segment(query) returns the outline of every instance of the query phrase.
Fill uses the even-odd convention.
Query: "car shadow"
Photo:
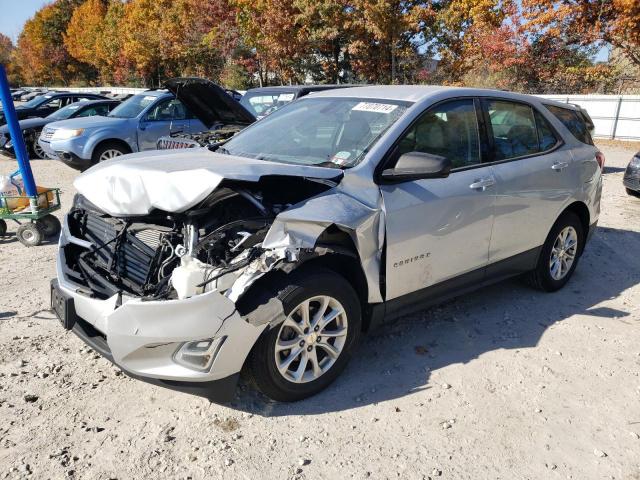
[[[544,293],[532,289],[517,279],[509,280],[403,318],[392,324],[365,335],[346,369],[332,385],[322,392],[306,400],[289,404],[272,401],[242,382],[236,399],[228,405],[233,408],[266,417],[296,415],[313,415],[330,411],[341,411],[392,400],[429,388],[431,373],[452,364],[465,364],[488,352],[503,349],[523,349],[536,347],[547,328],[577,314],[598,316],[608,321],[629,321],[629,312],[599,305],[640,282],[640,259],[626,253],[640,250],[640,233],[600,227],[593,236],[571,281],[560,292]],[[621,271],[620,264],[629,267]]]

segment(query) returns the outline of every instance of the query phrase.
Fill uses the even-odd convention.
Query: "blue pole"
[[[0,99],[7,124],[23,181],[27,196],[37,197],[37,191],[24,140],[11,95],[9,85],[4,66],[0,63]]]

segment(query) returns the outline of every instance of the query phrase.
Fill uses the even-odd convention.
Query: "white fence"
[[[626,140],[640,140],[640,95],[539,95],[540,97],[562,102],[575,104],[579,105],[589,113],[595,125],[595,136],[599,138]]]

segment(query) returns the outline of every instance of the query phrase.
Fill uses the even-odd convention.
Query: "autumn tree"
[[[315,2],[309,2],[305,0],[295,0],[294,5],[297,10],[297,23],[302,26],[297,35],[306,40],[305,45],[308,49],[307,54],[311,57],[310,66],[310,75],[317,81],[326,81],[330,83],[336,83],[340,80],[344,82],[350,80],[351,67],[349,53],[349,45],[354,41],[356,32],[355,25],[355,11],[349,0],[327,0]]]
[[[11,55],[14,49],[14,46],[10,38],[0,32],[0,64],[7,65],[11,59]]]
[[[98,68],[101,65],[99,59],[96,55],[97,45],[102,33],[104,21],[108,5],[106,0],[87,0],[75,9],[67,26],[65,33],[63,34],[64,44],[69,54],[79,61],[91,64]]]
[[[400,80],[399,75],[400,71],[415,70],[419,67],[420,56],[417,51],[425,36],[431,36],[430,30],[435,18],[435,12],[432,2],[417,0],[352,0],[356,22],[356,37],[349,47],[354,69],[368,81],[395,83]]]
[[[588,46],[597,42],[605,42],[619,49],[636,65],[640,65],[640,1],[635,0],[522,0],[523,9],[529,22],[528,26],[530,30],[570,45],[577,45]]]
[[[19,65],[26,82],[34,84],[60,84],[67,85],[74,81],[89,82],[95,78],[96,72],[91,66],[72,57],[67,50],[64,43],[64,33],[76,7],[81,4],[83,0],[57,0],[56,2],[46,5],[27,21],[24,28],[19,37],[17,47],[17,56]]]

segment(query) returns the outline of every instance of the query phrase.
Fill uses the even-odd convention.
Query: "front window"
[[[460,168],[480,163],[480,140],[476,112],[473,99],[459,99],[440,104],[428,110],[405,135],[399,142],[398,155],[413,152],[427,153],[444,157],[450,160],[453,168]]]
[[[134,118],[141,114],[144,110],[158,99],[158,96],[140,94],[133,96],[121,104],[113,110],[111,112],[108,116],[118,118]]]
[[[359,162],[383,133],[404,114],[409,104],[405,102],[396,102],[389,100],[341,98],[308,98],[292,104],[239,133],[217,151],[257,159],[302,165],[314,165],[341,168],[351,167]]]
[[[284,93],[272,92],[274,93],[254,92],[248,91],[242,98],[240,102],[243,106],[257,117],[263,117],[274,112],[283,106],[294,100],[295,93],[290,92]]]

